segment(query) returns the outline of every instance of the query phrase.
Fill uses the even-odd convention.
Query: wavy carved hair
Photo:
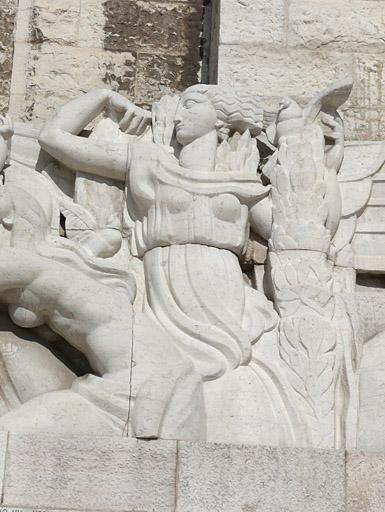
[[[230,132],[238,131],[242,133],[248,130],[254,135],[258,135],[264,126],[264,109],[259,98],[240,93],[236,93],[227,88],[215,85],[203,85],[195,85],[188,88],[184,93],[193,92],[200,93],[206,95],[210,100],[216,111],[218,119],[218,130],[220,139],[227,138]]]

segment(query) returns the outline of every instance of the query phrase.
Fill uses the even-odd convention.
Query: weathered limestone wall
[[[1,0],[0,11],[0,113],[6,112],[8,107],[12,70],[13,37],[17,0]]]
[[[35,510],[55,512],[66,510],[74,512],[128,512],[143,511],[170,512],[294,512],[382,512],[385,495],[384,473],[385,460],[383,455],[357,452],[348,453],[338,450],[321,450],[164,441],[144,441],[115,437],[61,436],[49,434],[8,434],[3,431],[0,435],[0,459],[1,511],[31,512]]]
[[[159,98],[163,89],[179,90],[197,81],[200,67],[200,44],[203,1],[199,0],[175,0],[171,1],[155,0],[67,0],[63,1],[41,0],[19,0],[10,109],[12,117],[17,120],[43,122],[60,104],[93,87],[108,86],[122,93],[139,104],[147,104]]]
[[[0,44],[0,109],[4,111],[11,93],[10,110],[15,120],[42,122],[63,102],[92,87],[109,85],[140,104],[148,104],[160,96],[163,89],[179,90],[197,81],[199,74],[203,0],[68,0],[61,2],[46,0],[19,0],[11,91],[12,38],[17,0],[2,0],[0,16],[1,35]],[[209,81],[223,83],[261,95],[269,104],[276,105],[282,94],[289,94],[299,99],[309,96],[334,80],[351,76],[356,84],[345,112],[348,139],[380,140],[385,127],[385,99],[382,91],[384,82],[385,41],[383,35],[385,15],[385,0],[217,0],[213,0]]]
[[[221,0],[219,9],[220,23],[218,76],[219,82],[263,96],[270,104],[277,104],[278,98],[286,94],[301,99],[312,94],[337,79],[352,77],[355,84],[352,95],[344,109],[348,139],[379,140],[384,138],[385,126],[385,41],[384,34],[385,12],[385,0]]]

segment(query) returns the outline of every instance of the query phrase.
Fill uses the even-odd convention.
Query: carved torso
[[[192,243],[227,249],[237,254],[241,254],[247,240],[249,231],[248,212],[248,205],[253,202],[253,189],[261,186],[256,176],[237,173],[194,172],[180,166],[175,158],[161,147],[154,144],[142,144],[134,147],[131,156],[128,185],[132,203],[128,205],[130,213],[136,219],[133,251],[140,256],[156,247]]]

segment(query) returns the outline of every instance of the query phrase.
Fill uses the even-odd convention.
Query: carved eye
[[[188,109],[193,107],[197,102],[193,100],[187,100],[184,105],[184,107]]]

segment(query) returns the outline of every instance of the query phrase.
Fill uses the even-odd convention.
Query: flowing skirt
[[[184,353],[191,358],[197,370],[206,381],[217,378],[230,369],[234,369],[249,362],[251,355],[251,347],[263,333],[273,328],[277,317],[272,307],[263,294],[250,287],[245,281],[236,255],[227,250],[196,244],[187,244],[156,248],[145,253],[144,264],[147,302],[156,317]]]

